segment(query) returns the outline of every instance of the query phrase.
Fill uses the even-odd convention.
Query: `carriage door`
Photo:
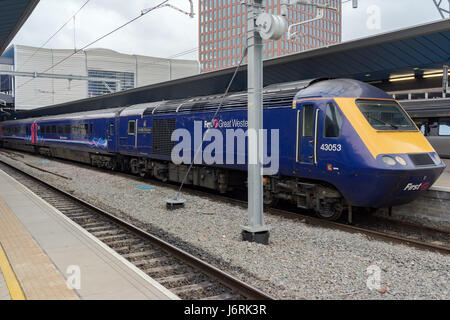
[[[115,152],[116,150],[116,123],[115,118],[112,118],[107,121],[106,135],[107,141],[107,149],[112,152]]]
[[[318,160],[317,161],[318,135],[319,114],[320,110],[314,103],[306,103],[301,105],[297,112],[297,140],[296,161],[300,163],[316,165]]]
[[[138,123],[137,130],[137,145],[139,150],[139,154],[142,155],[149,155],[151,152],[151,147],[152,143],[151,134],[152,132],[151,123],[150,119],[146,118],[141,118]]]
[[[38,126],[36,122],[35,122],[31,124],[31,140],[32,144],[36,144],[37,142],[37,132]]]

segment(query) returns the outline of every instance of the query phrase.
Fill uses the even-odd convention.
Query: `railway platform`
[[[4,172],[0,170],[0,300],[20,299],[35,300],[55,300],[128,299],[175,300],[179,298],[69,219],[60,212]]]
[[[439,178],[433,185],[431,188],[431,190],[441,191],[446,192],[450,192],[450,159],[444,159],[443,161],[445,162],[447,166],[442,174]]]

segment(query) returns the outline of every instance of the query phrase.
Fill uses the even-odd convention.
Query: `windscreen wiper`
[[[366,117],[369,119],[371,119],[379,122],[389,126],[397,130],[398,128],[399,127],[392,124],[377,118],[375,118],[371,116],[368,114],[366,114]]]

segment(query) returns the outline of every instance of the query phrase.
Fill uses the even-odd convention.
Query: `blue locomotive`
[[[264,101],[263,121],[265,130],[278,130],[279,147],[278,168],[276,174],[263,176],[265,204],[270,204],[280,199],[291,201],[301,208],[314,209],[319,216],[326,219],[337,219],[349,205],[372,208],[389,207],[412,201],[433,184],[446,166],[400,105],[384,92],[368,84],[350,79],[310,80],[267,86],[262,97]],[[0,141],[4,147],[28,151],[48,156],[73,160],[112,170],[129,171],[140,176],[149,176],[165,181],[181,182],[186,174],[189,163],[173,163],[173,153],[177,146],[173,133],[179,128],[194,136],[200,132],[200,145],[207,148],[203,135],[212,128],[225,135],[230,128],[244,133],[247,126],[247,93],[234,93],[223,99],[220,95],[147,103],[126,107],[11,121],[0,123]],[[188,158],[197,160],[188,175],[186,183],[225,192],[246,188],[247,137],[236,136],[231,148],[212,151],[216,158],[234,160],[211,163],[195,156],[195,142],[189,143]],[[210,121],[222,100],[222,108],[214,123]],[[266,149],[271,150],[271,140]],[[187,156],[185,149],[181,156]]]

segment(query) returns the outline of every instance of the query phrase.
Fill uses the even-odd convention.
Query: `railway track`
[[[448,240],[448,234],[433,229],[416,227],[406,223],[398,222],[377,217],[370,219],[365,215],[360,215],[364,217],[363,221],[358,221],[357,216],[354,215],[354,224],[350,225],[345,222],[339,222],[323,220],[302,212],[270,207],[265,209],[267,213],[289,219],[296,220],[312,225],[341,230],[347,232],[364,234],[368,237],[384,241],[402,244],[424,250],[436,251],[445,254],[450,254],[450,244]],[[215,200],[231,203],[243,207],[247,207],[247,202],[230,196],[210,192],[187,187],[184,192],[207,197],[214,197]],[[150,181],[156,185],[177,189],[179,188],[176,184],[168,183],[164,183],[158,180],[137,177],[126,173],[114,173],[123,175],[132,179]],[[64,160],[56,160],[73,165],[78,165],[82,167],[92,167]],[[15,157],[24,156],[19,153],[12,152]],[[8,150],[2,149],[2,151],[11,152]],[[445,238],[445,241],[440,240]]]
[[[274,298],[234,277],[155,236],[150,234],[107,212],[53,186],[36,177],[0,160],[0,168],[31,190],[47,202],[100,240],[182,299],[223,300],[270,300]]]

